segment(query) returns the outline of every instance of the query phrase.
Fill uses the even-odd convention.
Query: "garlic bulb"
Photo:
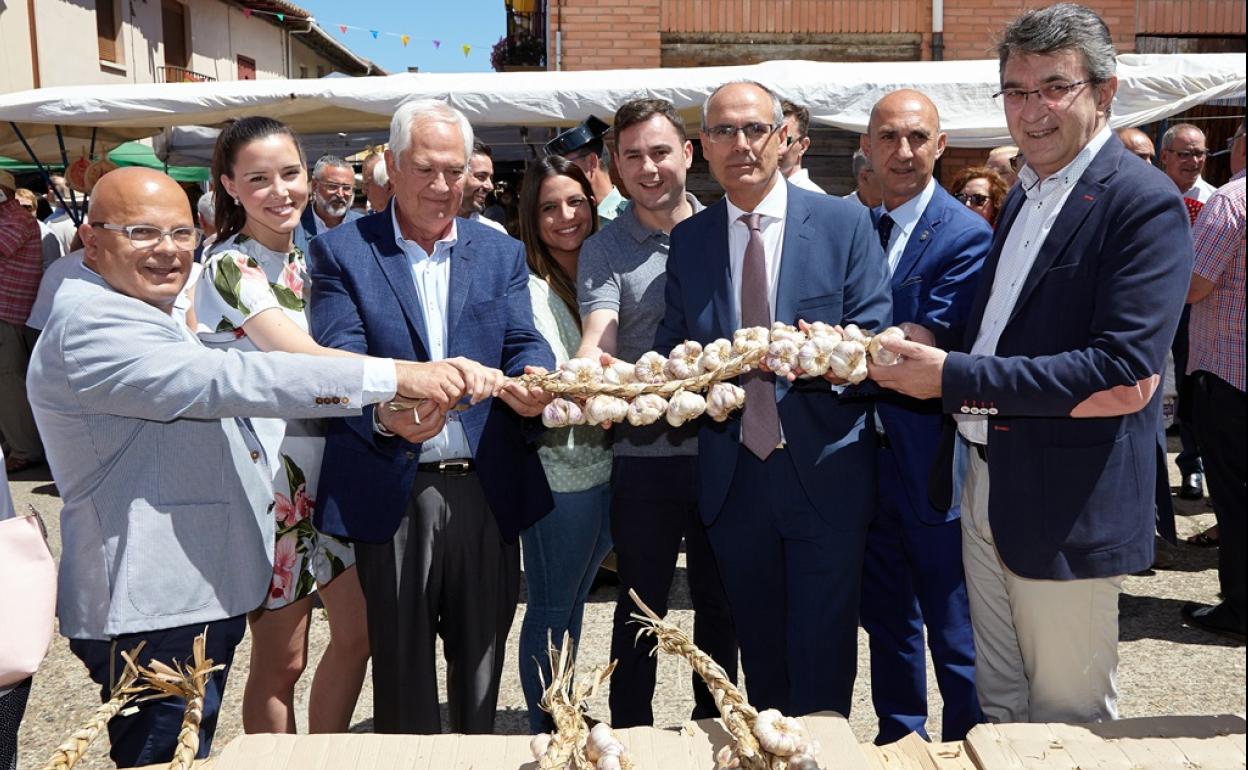
[[[657,394],[641,394],[633,399],[628,408],[627,419],[630,425],[638,427],[655,423],[664,415],[668,407],[667,400]]]
[[[838,343],[843,337],[835,330],[834,326],[821,321],[812,322],[807,324],[807,334],[810,338],[823,337],[835,338]]]
[[[743,355],[748,353],[765,351],[770,342],[770,334],[768,329],[761,327],[750,327],[750,328],[735,330],[732,345],[734,354]]]
[[[561,398],[555,398],[544,407],[542,415],[543,424],[548,428],[558,428],[582,424],[584,420],[584,415],[580,406],[573,400]]]
[[[573,358],[564,363],[560,369],[559,378],[562,382],[586,385],[601,381],[603,374],[603,369],[599,363],[589,358]]]
[[[629,412],[629,403],[622,398],[601,394],[596,394],[587,399],[583,412],[585,423],[593,425],[609,422],[615,423],[622,422]]]
[[[905,334],[900,328],[893,326],[886,329],[874,336],[868,344],[867,349],[873,363],[882,366],[890,366],[900,362],[901,355],[884,348],[882,343],[888,339],[905,340]]]
[[[798,353],[798,364],[804,376],[816,377],[821,376],[828,370],[831,360],[832,351],[839,342],[839,335],[834,334],[830,336],[813,336],[802,345]]]
[[[666,370],[667,358],[654,351],[648,351],[636,363],[634,371],[636,380],[643,383],[661,383],[667,381]]]
[[[774,709],[769,709],[759,713],[754,726],[753,732],[763,750],[781,757],[789,757],[795,754],[799,754],[806,744],[805,733],[799,721],[793,718],[784,716]]]
[[[855,324],[851,324],[843,326],[845,340],[860,342],[865,345],[869,341],[869,337]]]
[[[733,411],[742,407],[745,401],[745,393],[743,389],[729,382],[717,382],[711,385],[706,397],[706,413],[719,423],[725,421]]]
[[[831,354],[828,370],[839,378],[847,380],[851,383],[857,384],[863,381],[867,375],[866,360],[866,351],[862,343],[847,340],[839,343],[835,346]]]
[[[684,380],[698,375],[701,371],[700,360],[703,350],[702,345],[695,341],[685,341],[672,349],[666,364],[666,372],[672,380]]]
[[[610,384],[617,385],[629,384],[636,382],[635,365],[622,361],[615,361],[603,370],[603,381]]]
[[[585,758],[594,763],[597,770],[621,770],[622,765],[621,760],[626,753],[626,749],[606,723],[597,723],[591,730],[585,745]]]
[[[702,371],[709,372],[723,367],[733,355],[732,343],[725,339],[720,338],[710,343],[704,347],[700,363]]]
[[[530,750],[534,759],[539,760],[546,754],[552,739],[550,734],[546,733],[541,733],[533,736],[530,742]]]
[[[786,378],[792,373],[798,364],[799,343],[785,336],[773,340],[770,344],[764,360],[766,367],[779,378]]]
[[[783,339],[787,339],[799,344],[806,339],[805,333],[793,326],[778,321],[774,322],[770,330],[770,339],[772,342]]]
[[[697,419],[706,409],[707,405],[705,399],[699,394],[681,390],[672,396],[668,404],[666,415],[668,423],[674,427],[678,427],[690,420]]]
[[[621,760],[619,755],[605,754],[596,761],[595,766],[596,770],[622,770]]]
[[[813,754],[802,753],[788,757],[788,770],[820,770],[818,763]]]
[[[741,761],[734,747],[730,744],[722,747],[716,755],[716,770],[735,770],[741,766]]]

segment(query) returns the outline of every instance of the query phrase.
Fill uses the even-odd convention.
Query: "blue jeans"
[[[530,728],[533,733],[548,732],[553,728],[549,715],[540,708],[542,689],[539,665],[549,683],[550,677],[547,650],[548,638],[558,647],[566,631],[575,643],[579,642],[584,605],[599,566],[611,547],[609,519],[609,485],[605,483],[584,491],[568,493],[554,493],[554,508],[549,514],[520,534],[527,594],[527,606],[520,633],[519,646],[520,678],[528,710]]]
[[[99,640],[69,639],[70,649],[86,666],[92,680],[101,687],[101,699],[107,702],[112,687],[125,665],[119,653],[131,651],[140,643],[145,643],[135,662],[146,667],[154,659],[170,664],[187,662],[192,656],[194,638],[206,629],[206,656],[225,668],[211,675],[206,684],[203,717],[200,728],[200,745],[197,758],[207,757],[211,748],[222,696],[235,649],[246,631],[245,616],[237,616],[229,619],[153,631],[124,634],[107,641]],[[124,768],[167,763],[173,756],[182,724],[185,702],[180,697],[139,702],[134,713],[119,715],[109,722],[110,756],[119,768]]]

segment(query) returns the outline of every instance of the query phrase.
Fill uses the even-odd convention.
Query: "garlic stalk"
[[[585,420],[582,408],[573,400],[561,398],[555,398],[543,408],[542,419],[544,425],[548,428],[559,428],[583,424]]]
[[[706,397],[706,414],[718,422],[724,422],[733,411],[742,407],[745,401],[745,391],[737,385],[727,382],[718,382],[711,385]]]
[[[889,366],[894,365],[900,361],[900,355],[883,347],[883,342],[890,340],[905,340],[905,334],[899,327],[889,327],[875,335],[867,346],[867,350],[874,364],[882,366]]]
[[[688,379],[697,375],[701,372],[700,361],[703,350],[702,345],[695,341],[685,341],[672,349],[666,364],[666,372],[671,379],[676,380]]]
[[[634,371],[637,382],[648,383],[662,383],[667,381],[666,366],[668,359],[653,350],[644,354],[636,363]]]
[[[627,419],[630,424],[637,427],[653,424],[663,417],[668,407],[667,400],[656,394],[642,394],[633,399],[628,408]]]
[[[585,422],[591,425],[603,424],[608,422],[615,423],[622,422],[628,414],[630,404],[622,398],[601,394],[590,397],[586,402],[583,410]]]
[[[699,417],[706,409],[707,405],[705,400],[701,395],[687,391],[681,390],[672,396],[669,402],[666,415],[668,423],[674,427],[679,427],[688,421]]]

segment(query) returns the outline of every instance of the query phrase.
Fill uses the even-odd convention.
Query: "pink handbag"
[[[47,544],[42,522],[33,514],[0,521],[0,624],[5,628],[0,641],[0,688],[16,684],[33,675],[46,654],[52,637],[56,590],[56,565]]]

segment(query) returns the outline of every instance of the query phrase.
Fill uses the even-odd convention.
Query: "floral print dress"
[[[320,420],[251,419],[252,424],[273,466],[274,476],[276,531],[273,578],[263,608],[275,610],[312,594],[355,563],[351,545],[316,530],[311,521],[324,446],[324,423]],[[203,272],[195,291],[196,333],[205,345],[247,351],[258,350],[242,330],[245,322],[261,312],[277,308],[304,330],[308,329],[305,312],[308,278],[304,254],[297,247],[287,254],[273,251],[247,236],[239,234],[214,247],[211,255],[205,258]]]

